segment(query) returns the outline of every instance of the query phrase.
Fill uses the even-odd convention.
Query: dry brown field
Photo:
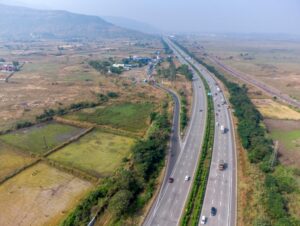
[[[0,225],[13,226],[17,225],[24,226],[30,225],[34,226],[45,225],[57,225],[92,187],[91,182],[84,181],[69,174],[64,173],[43,163],[41,163],[26,170],[2,184],[0,187],[0,208],[1,210]]]

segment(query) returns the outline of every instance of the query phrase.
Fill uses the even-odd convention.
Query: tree
[[[13,66],[17,68],[19,66],[19,62],[17,61],[13,61],[12,64],[13,62]]]
[[[120,190],[112,197],[109,203],[108,209],[115,217],[119,217],[121,215],[126,211],[130,204],[130,202],[133,196],[131,192],[127,190]]]

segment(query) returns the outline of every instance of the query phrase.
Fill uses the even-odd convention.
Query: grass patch
[[[285,146],[285,148],[291,151],[293,151],[300,150],[300,130],[284,131],[279,130],[275,130],[271,132],[271,137],[275,140],[277,140]]]
[[[0,180],[9,174],[13,173],[16,170],[31,162],[34,159],[24,154],[12,147],[8,145],[7,145],[0,141]]]
[[[68,119],[83,121],[94,123],[101,125],[110,126],[114,128],[119,129],[126,130],[132,132],[144,132],[149,125],[149,117],[150,113],[154,110],[154,105],[151,103],[124,103],[116,105],[112,105],[101,108],[95,108],[94,110],[86,111],[81,111],[65,116]]]
[[[294,120],[300,120],[300,113],[294,110],[289,107],[282,104],[276,102],[270,99],[254,99],[252,100],[260,112],[264,117],[265,118],[283,119]]]
[[[51,123],[47,124],[43,124],[24,129],[11,133],[0,136],[0,140],[8,144],[13,146],[30,152],[36,154],[42,154],[61,144],[82,131],[83,129],[72,126],[55,123]]]
[[[111,175],[120,165],[124,157],[128,157],[130,149],[134,142],[134,139],[129,138],[115,135],[98,131],[90,133],[73,143],[56,152],[48,157],[51,161],[52,160],[56,161],[69,167],[73,167],[81,170],[98,177],[102,177]]]

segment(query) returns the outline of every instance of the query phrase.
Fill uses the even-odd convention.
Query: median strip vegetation
[[[187,98],[185,93],[184,90],[181,90],[179,91],[181,103],[180,118],[180,130],[183,132],[186,127],[188,123],[188,116],[187,111],[188,113],[187,106]]]
[[[208,178],[211,161],[214,139],[214,112],[213,101],[211,96],[207,96],[207,113],[206,126],[204,138],[200,158],[194,180],[192,189],[190,193],[184,214],[181,221],[181,226],[194,225],[198,225],[199,220],[199,216],[201,212]],[[210,91],[209,87],[205,79],[201,76],[199,71],[196,69],[198,73],[204,84],[206,93],[209,93]]]
[[[228,90],[230,94],[230,102],[235,110],[234,113],[238,120],[237,131],[241,139],[242,145],[248,152],[248,157],[251,163],[257,165],[264,175],[264,187],[262,188],[264,192],[264,197],[262,197],[261,203],[264,207],[266,211],[262,216],[259,216],[252,222],[254,226],[269,226],[273,225],[278,226],[293,226],[300,225],[300,220],[290,215],[288,207],[289,205],[287,195],[293,192],[296,192],[296,182],[284,172],[283,168],[275,157],[274,152],[273,141],[269,138],[266,130],[263,124],[263,118],[249,98],[246,86],[240,86],[236,83],[230,81],[213,66],[207,64],[187,51],[187,49],[176,42],[176,44],[186,51],[191,56],[204,66],[220,80],[221,80]]]

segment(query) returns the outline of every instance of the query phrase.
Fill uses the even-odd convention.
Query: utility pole
[[[48,145],[47,144],[46,137],[44,135],[43,137],[45,148],[47,151],[48,149]]]

